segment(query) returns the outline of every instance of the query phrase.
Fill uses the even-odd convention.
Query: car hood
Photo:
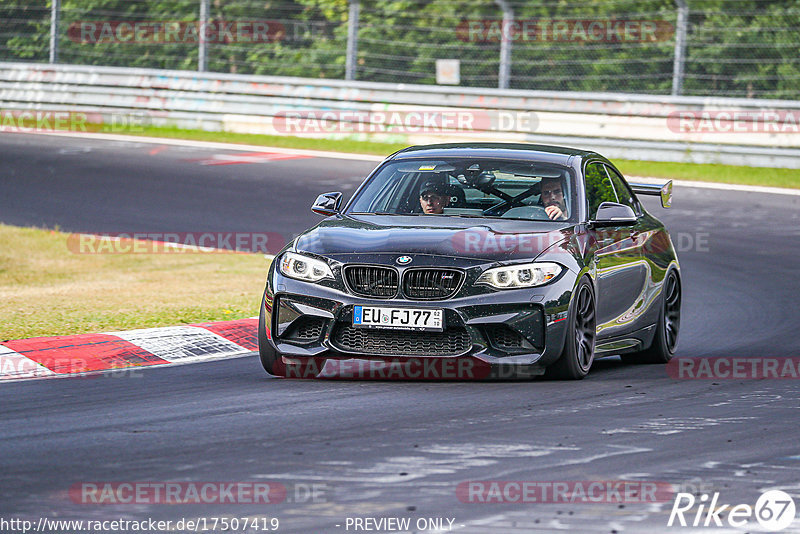
[[[496,261],[527,258],[533,259],[550,247],[567,239],[573,232],[573,223],[500,219],[481,219],[434,216],[350,215],[332,217],[321,222],[298,237],[295,246],[295,250],[326,256],[378,254],[383,253],[410,254],[424,254],[459,257]]]

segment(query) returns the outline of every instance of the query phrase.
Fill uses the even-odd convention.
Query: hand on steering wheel
[[[561,209],[556,205],[546,206],[545,211],[550,219],[553,220],[564,219],[564,214]]]

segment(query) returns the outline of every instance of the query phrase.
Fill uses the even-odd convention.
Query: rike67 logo
[[[747,504],[730,505],[719,502],[719,493],[715,492],[709,499],[709,494],[703,494],[698,497],[690,493],[681,492],[676,495],[668,521],[667,526],[698,527],[707,527],[716,528],[727,526],[738,528],[748,527],[753,528],[751,523],[754,518],[764,531],[771,532],[781,531],[791,525],[795,518],[796,510],[793,498],[785,492],[778,490],[770,490],[765,492],[759,497],[754,506]]]

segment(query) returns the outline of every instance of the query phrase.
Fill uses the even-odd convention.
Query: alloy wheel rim
[[[680,286],[676,276],[672,272],[666,280],[665,295],[664,326],[666,344],[669,351],[673,352],[677,343],[677,339],[680,326],[680,301],[681,299]]]
[[[595,313],[592,293],[587,286],[583,286],[580,291],[577,297],[575,339],[575,345],[577,358],[577,362],[583,371],[588,371],[592,363],[593,357],[595,336],[596,334]]]

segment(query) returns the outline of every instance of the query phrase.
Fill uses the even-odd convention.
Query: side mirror
[[[640,183],[630,183],[632,190],[637,194],[660,196],[662,208],[670,208],[672,201],[672,191],[673,185],[671,179],[662,186]]]
[[[663,208],[670,208],[672,203],[672,180],[669,180],[660,190],[661,203]]]
[[[595,219],[589,222],[595,227],[614,226],[624,226],[636,224],[637,220],[636,214],[631,207],[621,204],[613,202],[602,202],[598,208]]]
[[[310,209],[315,213],[325,216],[331,216],[338,213],[342,199],[342,192],[330,192],[319,195]]]

